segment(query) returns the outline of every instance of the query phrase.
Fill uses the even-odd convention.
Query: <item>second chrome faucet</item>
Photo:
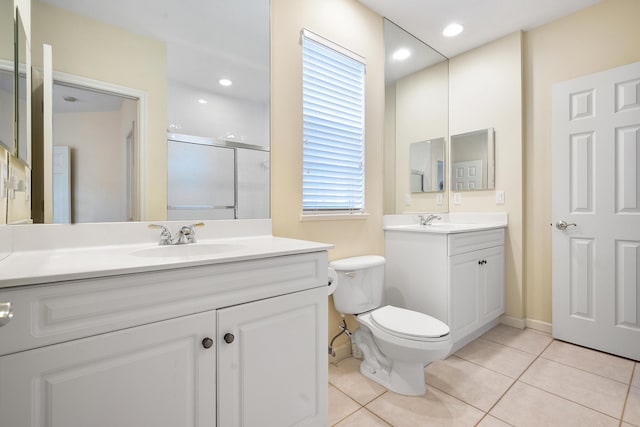
[[[425,226],[429,225],[432,221],[437,220],[441,220],[441,217],[437,215],[431,214],[427,215],[429,216],[419,215],[418,217],[419,221],[419,225],[424,227]]]

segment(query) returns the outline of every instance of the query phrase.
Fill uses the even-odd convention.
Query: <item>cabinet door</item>
[[[212,311],[95,336],[0,357],[0,424],[4,426],[77,427],[206,426],[215,426],[215,348],[204,349],[202,342],[205,337],[214,337],[216,317]]]
[[[327,402],[327,290],[323,287],[218,310],[218,426],[324,426],[328,425]]]
[[[498,246],[480,251],[478,255],[484,262],[480,270],[481,278],[481,287],[480,316],[483,324],[496,318],[504,313],[505,303],[504,262],[504,246]]]
[[[452,331],[452,338],[456,340],[474,331],[478,324],[480,317],[478,306],[479,296],[479,271],[481,267],[478,251],[471,252],[450,257],[450,284],[451,288],[450,307],[451,318],[450,319],[450,327]]]

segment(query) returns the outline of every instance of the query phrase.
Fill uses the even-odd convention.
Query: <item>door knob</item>
[[[12,304],[11,302],[0,302],[0,327],[1,327],[9,323],[13,317],[13,313]]]
[[[212,338],[207,337],[202,340],[202,346],[206,349],[208,349],[212,347],[214,342]]]
[[[575,223],[567,223],[566,221],[562,220],[561,220],[556,223],[556,228],[563,231],[567,229],[568,227],[573,226],[577,226],[577,224]]]
[[[234,340],[235,339],[234,335],[230,333],[226,333],[224,336],[224,341],[229,344],[231,344]]]

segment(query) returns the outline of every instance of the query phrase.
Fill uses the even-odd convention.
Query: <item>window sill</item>
[[[363,220],[368,219],[369,215],[368,213],[354,213],[316,214],[303,214],[299,217],[301,222],[314,221],[322,221],[345,220]]]

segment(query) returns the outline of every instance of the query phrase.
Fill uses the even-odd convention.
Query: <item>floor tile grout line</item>
[[[496,406],[513,387],[533,364],[537,361],[540,356],[555,340],[552,338],[551,340],[545,347],[527,366],[521,373],[503,393],[489,409],[486,413],[485,417],[490,414],[490,413]],[[500,418],[494,415],[491,415],[502,421],[508,424],[512,424],[507,421]]]
[[[568,367],[587,373],[597,376],[601,378],[610,380],[620,384],[626,385],[630,385],[633,378],[633,368],[632,371],[631,379],[627,382],[620,381],[616,379],[596,373],[596,372],[591,371],[572,365],[565,363],[564,362],[546,357],[541,354],[540,358]],[[596,349],[592,351],[597,351]],[[635,362],[634,367],[635,369]]]
[[[362,408],[363,408],[363,405],[362,405],[348,394],[335,385],[330,383],[331,385],[348,398],[354,402],[360,407],[355,410],[355,411],[349,413],[339,420],[333,424],[330,425],[334,426],[341,422]]]
[[[636,363],[634,363],[632,371],[631,378],[628,385],[627,394],[623,406],[619,424],[619,427],[622,427],[623,421],[631,391],[632,385],[636,370],[639,365]]]

